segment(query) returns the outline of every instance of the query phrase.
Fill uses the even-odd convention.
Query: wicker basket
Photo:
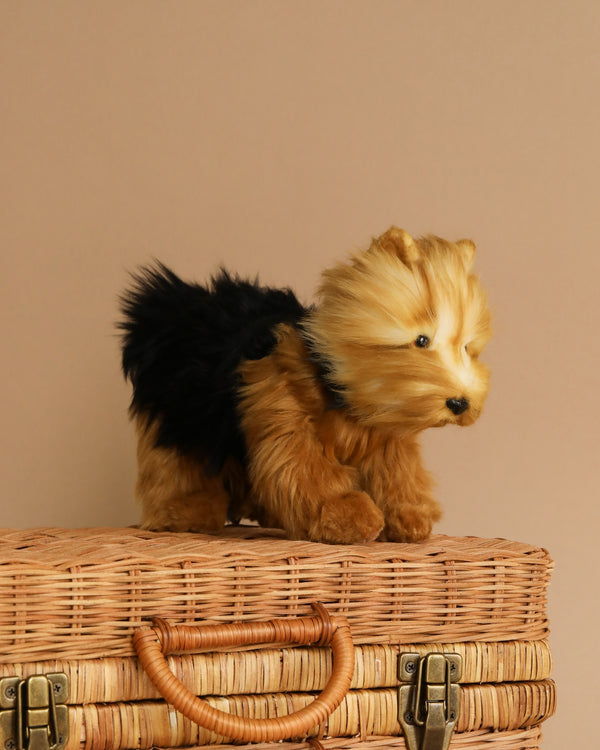
[[[499,539],[433,537],[425,543],[411,545],[384,543],[347,547],[284,540],[280,534],[255,528],[230,528],[221,536],[143,532],[136,529],[44,529],[0,532],[0,631],[4,647],[0,656],[0,679],[60,672],[69,676],[67,749],[114,750],[157,747],[206,746],[251,741],[253,749],[272,747],[273,733],[218,733],[226,724],[199,725],[166,703],[135,655],[134,635],[151,643],[169,639],[164,625],[149,626],[157,615],[188,634],[185,641],[166,648],[156,663],[188,688],[201,716],[216,709],[240,718],[243,727],[263,718],[278,726],[284,716],[296,712],[307,717],[302,725],[291,722],[286,748],[306,747],[306,737],[325,748],[405,747],[398,664],[402,654],[458,654],[462,661],[460,707],[450,748],[538,748],[540,739],[539,723],[555,711],[555,694],[548,643],[547,590],[553,565],[546,551],[533,546]],[[227,622],[259,633],[268,617],[270,642],[229,641]],[[323,645],[347,630],[355,649],[334,644],[335,656]],[[330,687],[336,667],[347,672],[347,685]],[[300,630],[298,649],[286,645],[288,632]],[[311,605],[322,601],[327,614],[316,617]],[[204,641],[188,635],[201,624]],[[315,697],[316,692],[323,690],[325,709]],[[220,633],[208,642],[206,632]]]

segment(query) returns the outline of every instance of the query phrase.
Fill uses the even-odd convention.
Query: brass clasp
[[[68,714],[65,702],[68,696],[68,677],[60,672],[47,675],[35,675],[25,679],[14,677],[0,679],[0,746],[8,750],[62,750],[68,739]]]
[[[399,666],[399,718],[409,750],[447,750],[459,713],[459,688],[457,684],[462,672],[462,660],[459,654],[430,653],[422,657],[418,654],[401,654]]]

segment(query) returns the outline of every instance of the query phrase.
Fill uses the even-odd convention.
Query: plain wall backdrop
[[[450,238],[472,237],[478,244],[477,267],[489,292],[497,334],[486,355],[494,376],[486,411],[476,427],[432,431],[424,437],[427,464],[436,477],[445,515],[438,532],[508,537],[548,547],[557,564],[550,594],[559,712],[546,726],[545,750],[596,747],[598,593],[599,329],[600,5],[596,0],[452,0],[297,0],[104,0],[100,2],[5,0],[0,3],[0,148],[1,504],[0,527],[126,525],[138,520],[132,497],[135,467],[133,434],[126,413],[130,393],[121,376],[115,324],[118,298],[131,269],[157,256],[186,278],[205,279],[219,262],[272,284],[290,284],[309,302],[322,269],[394,223],[416,235],[431,232]]]

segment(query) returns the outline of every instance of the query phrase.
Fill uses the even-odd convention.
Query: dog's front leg
[[[259,507],[261,522],[283,528],[291,538],[333,543],[357,543],[375,540],[383,528],[383,514],[368,495],[361,490],[358,471],[337,461],[330,446],[324,446],[316,434],[313,418],[284,377],[267,377],[266,371],[254,376],[252,384],[244,388],[240,402],[240,414],[248,455],[248,471],[255,501]],[[255,365],[262,370],[266,362]]]
[[[382,541],[422,541],[430,535],[434,523],[440,519],[441,511],[431,492],[432,478],[422,465],[419,443],[413,437],[403,438],[388,436],[371,448],[367,455],[363,456],[360,463],[361,481],[364,488],[383,511],[385,519],[385,526],[379,538]]]

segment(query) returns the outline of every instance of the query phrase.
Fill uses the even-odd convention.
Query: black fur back
[[[122,330],[122,367],[133,386],[132,411],[159,420],[158,444],[207,458],[212,471],[218,471],[229,454],[244,460],[245,450],[236,410],[237,368],[243,359],[258,359],[268,354],[276,343],[273,329],[279,322],[297,324],[306,311],[290,290],[268,288],[232,277],[224,270],[206,287],[184,282],[163,264],[141,270],[134,278],[134,286],[121,297],[121,309],[125,317],[118,327]]]

